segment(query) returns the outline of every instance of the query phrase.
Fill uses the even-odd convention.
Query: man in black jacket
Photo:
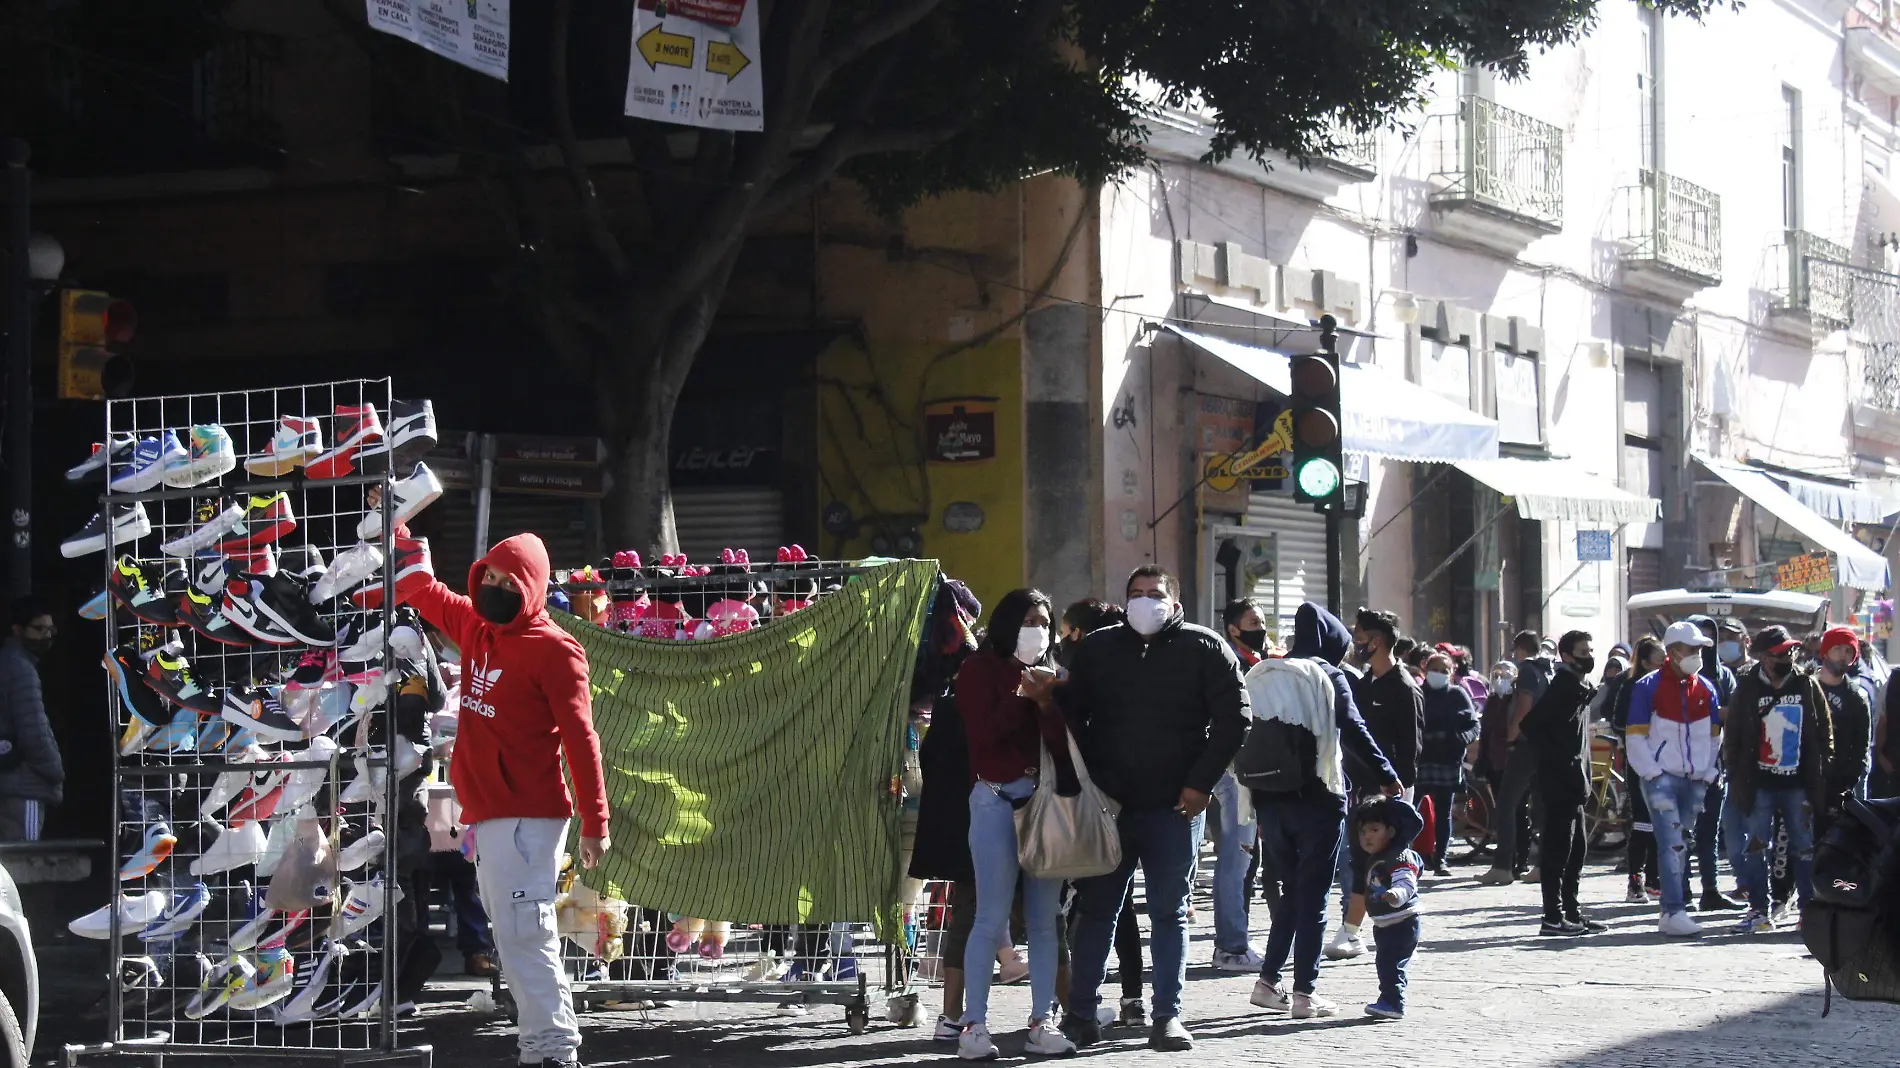
[[[1423,743],[1424,723],[1424,697],[1409,671],[1394,658],[1393,650],[1398,641],[1397,617],[1389,612],[1378,612],[1361,608],[1354,620],[1354,640],[1365,650],[1367,673],[1353,683],[1354,699],[1370,733],[1404,785],[1408,801],[1412,799],[1417,773],[1417,759]]]
[[[1545,818],[1540,859],[1544,914],[1540,935],[1571,936],[1600,932],[1604,926],[1582,915],[1578,898],[1579,882],[1587,845],[1584,830],[1584,809],[1589,796],[1588,707],[1595,690],[1589,678],[1595,667],[1590,633],[1572,630],[1560,637],[1557,650],[1560,663],[1547,688],[1520,723],[1521,738],[1534,753]]]
[[[1192,1049],[1192,1037],[1179,1019],[1187,946],[1187,901],[1210,793],[1241,746],[1247,730],[1248,702],[1234,655],[1220,634],[1182,621],[1175,577],[1157,566],[1135,570],[1126,585],[1128,623],[1091,633],[1078,646],[1068,681],[1054,692],[1074,727],[1090,777],[1123,808],[1118,819],[1124,860],[1114,873],[1077,881],[1073,985],[1063,1029],[1080,1047],[1099,1041],[1098,994],[1122,903],[1138,862],[1144,873],[1154,963],[1151,1049],[1179,1052]]]

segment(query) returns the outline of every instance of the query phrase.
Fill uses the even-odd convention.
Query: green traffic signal
[[[1328,499],[1340,489],[1342,478],[1338,467],[1325,458],[1313,457],[1299,465],[1295,473],[1296,484],[1301,492],[1309,498]]]

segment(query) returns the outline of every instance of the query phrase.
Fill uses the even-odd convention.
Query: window
[[[1499,425],[1500,442],[1534,445],[1542,445],[1538,358],[1534,354],[1524,355],[1500,350],[1495,352],[1495,381],[1496,415]]]
[[[1638,94],[1641,163],[1642,169],[1656,171],[1663,168],[1661,94],[1660,84],[1662,69],[1662,25],[1659,11],[1655,7],[1645,6],[1639,8],[1639,47],[1637,84]]]
[[[1801,194],[1801,102],[1799,89],[1784,85],[1782,89],[1782,115],[1780,141],[1782,180],[1782,207],[1784,228],[1791,231],[1802,229]]]

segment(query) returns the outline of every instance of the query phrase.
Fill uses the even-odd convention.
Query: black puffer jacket
[[[1148,642],[1126,624],[1091,632],[1077,647],[1069,681],[1058,689],[1058,698],[1076,734],[1089,774],[1105,793],[1129,809],[1173,808],[1184,786],[1209,794],[1238,751],[1247,732],[1249,704],[1236,659],[1224,640],[1211,630],[1182,622],[1177,616]]]

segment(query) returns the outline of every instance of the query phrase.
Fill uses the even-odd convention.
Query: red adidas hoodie
[[[583,837],[607,836],[608,814],[599,741],[592,722],[589,668],[582,645],[547,616],[546,591],[551,569],[544,543],[534,534],[521,534],[502,541],[470,568],[469,589],[477,589],[488,565],[511,576],[524,597],[522,611],[509,625],[497,626],[480,617],[471,600],[434,579],[407,599],[424,617],[457,644],[462,654],[459,725],[450,774],[467,825],[494,818],[570,818],[577,811],[562,774],[563,751],[579,798],[578,811]]]

